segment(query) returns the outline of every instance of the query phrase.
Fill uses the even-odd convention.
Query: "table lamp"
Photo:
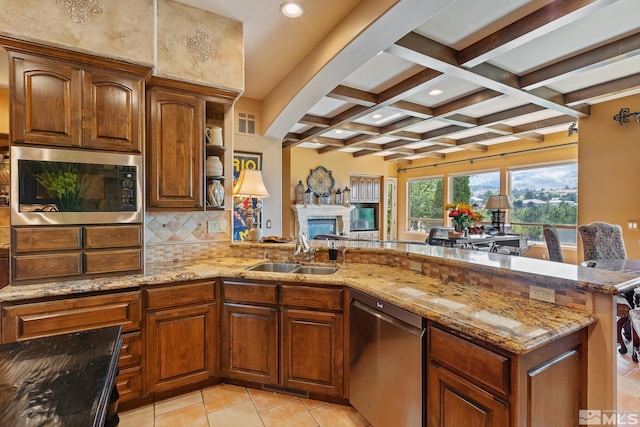
[[[499,235],[504,235],[505,210],[514,208],[509,195],[493,195],[488,198],[485,208],[493,210],[492,215],[492,226],[498,229]]]
[[[258,199],[255,210],[251,199],[247,211],[247,227],[249,231],[247,238],[248,241],[259,241],[261,238],[261,205],[260,198],[268,197],[270,196],[264,184],[261,172],[257,170],[243,169],[240,173],[238,180],[233,190],[233,195],[238,196]],[[256,217],[254,222],[254,213]]]

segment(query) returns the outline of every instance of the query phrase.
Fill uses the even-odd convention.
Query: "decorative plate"
[[[324,166],[320,166],[315,169],[310,170],[310,175],[307,180],[308,187],[313,191],[316,196],[320,196],[326,193],[331,194],[333,189],[335,185],[335,181],[330,170],[329,172]]]

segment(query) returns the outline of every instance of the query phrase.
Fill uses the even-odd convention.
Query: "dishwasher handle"
[[[418,328],[372,308],[371,307],[356,300],[353,300],[351,304],[355,307],[373,316],[378,318],[383,321],[391,324],[396,327],[400,328],[418,337],[422,337],[424,333],[425,328]]]

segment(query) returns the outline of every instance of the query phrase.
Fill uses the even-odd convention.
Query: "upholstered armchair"
[[[559,235],[557,229],[551,225],[545,224],[543,227],[544,238],[547,248],[550,261],[563,262],[563,255],[561,247]]]
[[[625,249],[621,226],[602,222],[593,222],[593,223],[579,226],[578,230],[581,236],[583,249],[583,257],[585,261],[601,259],[626,259],[626,249]],[[626,300],[625,295],[616,296],[617,326],[617,341],[620,346],[618,351],[622,354],[627,353],[627,348],[622,337],[622,332],[625,327],[629,331],[629,312],[632,307]],[[595,266],[597,269],[597,262]]]
[[[627,259],[626,252],[623,238],[621,225],[611,224],[603,222],[593,222],[593,223],[579,226],[578,229],[582,239],[583,252],[585,261],[599,259]]]

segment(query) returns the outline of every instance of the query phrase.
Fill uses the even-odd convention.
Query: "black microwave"
[[[109,223],[142,222],[143,215],[142,211],[143,187],[142,156],[137,155],[48,148],[13,146],[11,150],[11,224],[20,225]]]

